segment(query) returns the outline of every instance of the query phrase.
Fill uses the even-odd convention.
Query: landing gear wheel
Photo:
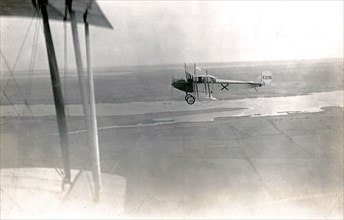
[[[194,104],[195,102],[195,98],[191,95],[188,96],[184,98],[186,98],[186,102],[190,105]]]
[[[185,99],[186,102],[187,100],[191,95],[190,94],[186,94]]]

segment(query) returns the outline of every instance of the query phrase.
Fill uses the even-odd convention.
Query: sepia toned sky
[[[109,67],[127,65],[140,65],[163,64],[191,62],[221,62],[240,61],[333,58],[343,57],[343,1],[200,1],[156,1],[152,2],[144,1],[97,1],[104,13],[114,28],[113,30],[91,27],[92,62],[94,67]],[[1,17],[1,50],[12,68],[26,33],[31,22],[31,18]],[[41,24],[33,19],[30,29],[17,65],[16,70],[29,68],[32,52],[35,28],[40,26],[40,34],[37,43],[37,54],[35,60],[35,69],[48,69],[44,40]],[[67,24],[67,65],[64,64],[64,27],[62,22],[51,21],[52,33],[60,69],[65,68],[74,68],[75,64],[70,27]],[[79,32],[81,45],[84,53],[83,27],[79,24]],[[1,70],[7,70],[2,58]]]

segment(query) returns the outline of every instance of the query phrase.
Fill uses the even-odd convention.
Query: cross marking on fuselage
[[[222,90],[226,89],[228,92],[228,88],[227,88],[229,84],[221,84],[222,88],[220,89]]]

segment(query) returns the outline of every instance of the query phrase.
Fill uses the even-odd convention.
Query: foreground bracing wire
[[[13,81],[16,89],[19,93],[29,113],[25,116],[29,117],[25,119],[33,119],[34,115],[30,107],[27,97],[30,97],[32,84],[33,74],[35,70],[36,57],[38,48],[39,32],[42,26],[43,26],[40,15],[40,11],[37,7],[33,15],[24,37],[12,68],[10,66],[5,56],[1,49],[0,51],[4,62],[10,74],[10,75],[1,91],[3,96],[1,98],[5,97],[8,103],[11,105],[18,116],[23,116],[25,109],[22,109],[22,113],[20,113],[11,100],[12,99],[6,92],[9,87],[11,81]],[[15,69],[22,55],[23,49],[26,44],[28,37],[32,30],[32,26],[34,26],[32,47],[30,60],[29,65],[28,72],[26,76],[26,80],[29,86],[28,90],[25,97],[24,93],[20,87],[20,85],[17,81],[15,74]],[[74,181],[78,180],[77,175],[72,182],[66,181],[65,180],[66,173],[63,171],[55,160],[50,160],[56,172],[62,181],[62,189],[64,189],[65,182],[74,185]],[[18,185],[15,183],[18,175],[19,161],[22,157],[20,156],[20,152],[16,145],[14,157],[14,167],[13,176],[14,186]],[[38,123],[38,129],[40,130],[41,136],[39,139],[43,139],[44,144],[52,156],[55,152],[52,151],[51,145],[45,137],[44,133],[44,129],[42,123]],[[67,65],[67,40],[66,20],[64,23],[64,39],[65,37],[64,46],[64,55],[65,67],[64,71],[65,77],[67,73],[66,69]],[[87,181],[88,179],[90,189],[95,198],[96,195],[93,191],[91,182],[87,172],[86,171]],[[88,164],[84,163],[84,169],[89,170]],[[36,17],[36,24],[34,25],[32,24]],[[67,91],[66,87],[65,85],[64,90]],[[64,82],[66,84],[66,76]]]

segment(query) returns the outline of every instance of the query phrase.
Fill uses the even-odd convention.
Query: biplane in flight
[[[229,80],[216,78],[216,77],[209,74],[207,70],[205,72],[194,64],[194,70],[193,74],[187,71],[185,63],[184,65],[185,79],[177,79],[172,78],[172,82],[171,84],[173,87],[186,93],[185,97],[185,101],[190,105],[194,104],[196,99],[200,99],[200,94],[205,94],[206,98],[210,100],[218,100],[213,97],[213,92],[217,91],[220,92],[229,92],[229,88],[234,88],[234,90],[245,89],[249,89],[254,88],[261,87],[267,84],[271,84],[272,80],[272,74],[267,71],[261,73],[259,81],[247,81]],[[198,69],[202,74],[196,75]]]

